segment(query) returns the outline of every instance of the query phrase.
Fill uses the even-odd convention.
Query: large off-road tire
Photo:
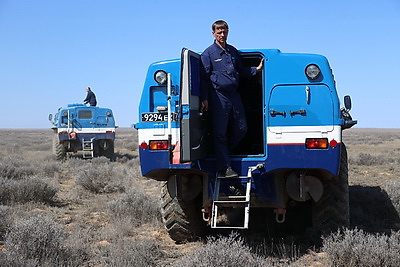
[[[116,160],[115,159],[114,148],[114,140],[104,140],[104,142],[107,142],[106,149],[103,148],[103,146],[100,146],[99,143],[96,144],[97,148],[95,148],[94,156],[96,157],[100,157],[102,156],[106,157],[112,161]]]
[[[59,142],[58,135],[56,132],[53,137],[53,154],[56,156],[57,160],[64,160],[66,157],[66,148]]]
[[[179,200],[177,197],[172,198],[169,193],[167,186],[167,182],[164,182],[161,191],[161,212],[162,218],[168,233],[171,238],[178,243],[181,243],[187,241],[192,241],[197,239],[205,234],[206,225],[202,218],[201,207],[201,201],[202,193],[192,200],[188,201]]]
[[[115,159],[114,148],[114,140],[110,140],[109,139],[107,148],[108,149],[104,150],[103,155],[112,161],[116,160]]]
[[[316,230],[323,234],[327,234],[342,227],[349,227],[350,223],[349,206],[348,168],[347,150],[345,146],[342,142],[341,149],[341,156],[339,174],[332,180],[323,180],[324,188],[324,192],[322,198],[317,202],[313,204],[312,217],[313,215],[313,225]]]

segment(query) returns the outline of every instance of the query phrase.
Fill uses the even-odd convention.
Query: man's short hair
[[[219,20],[215,21],[212,25],[212,30],[213,32],[218,29],[224,29],[228,30],[229,28],[227,22],[226,22],[223,20]]]

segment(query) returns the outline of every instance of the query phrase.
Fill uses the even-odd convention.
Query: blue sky
[[[86,95],[85,88],[89,85],[96,94],[99,106],[112,108],[119,126],[125,128],[138,121],[138,105],[148,66],[155,61],[179,57],[182,46],[200,52],[212,43],[211,24],[218,19],[226,20],[230,27],[229,43],[240,49],[253,48],[277,48],[284,52],[317,53],[327,57],[334,72],[340,98],[347,94],[351,95],[353,102],[352,118],[359,120],[358,128],[400,128],[399,110],[400,86],[397,80],[400,76],[400,0],[394,0],[300,0],[273,1],[269,0],[235,1],[192,1],[64,0],[0,0],[0,104],[3,112],[0,121],[0,128],[49,128],[48,114],[69,103],[81,103]]]

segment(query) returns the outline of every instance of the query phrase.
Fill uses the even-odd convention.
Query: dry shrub
[[[393,205],[395,208],[399,216],[400,216],[400,181],[393,181],[391,182],[385,186],[385,189],[391,200]]]
[[[128,163],[131,168],[131,173],[132,177],[141,179],[145,178],[144,179],[152,180],[150,178],[146,178],[142,177],[140,162],[139,158],[135,158],[131,160]]]
[[[138,145],[137,144],[137,140],[132,138],[127,138],[125,139],[116,139],[115,142],[115,146],[119,148],[125,149],[130,151],[134,151],[137,150]]]
[[[161,222],[161,218],[159,210],[159,199],[151,196],[147,194],[139,188],[140,189],[133,189],[128,192],[119,198],[108,203],[108,207],[115,217],[119,219],[129,218],[129,219],[134,226],[143,225],[141,224],[148,223]]]
[[[258,256],[251,251],[250,247],[245,245],[243,238],[239,237],[238,234],[233,233],[226,237],[208,237],[206,245],[197,248],[180,259],[172,266],[198,267],[221,266],[241,267],[244,266],[273,266],[273,263],[269,262],[265,259]]]
[[[0,204],[24,203],[31,202],[53,203],[55,196],[59,189],[58,187],[47,182],[35,176],[30,177],[25,177],[18,180],[13,180],[1,177],[0,178]]]
[[[6,234],[4,243],[6,251],[1,259],[0,266],[77,266],[83,263],[86,257],[84,257],[85,253],[77,252],[75,248],[66,246],[67,235],[64,231],[63,226],[55,222],[52,219],[39,215],[18,220],[12,225]]]
[[[61,165],[59,161],[53,160],[45,160],[39,163],[38,162],[38,167],[40,170],[40,174],[43,175],[51,177],[54,177],[55,174],[61,172]]]
[[[0,240],[3,240],[3,237],[7,230],[11,221],[9,209],[9,207],[7,206],[0,205]]]
[[[133,151],[137,150],[138,146],[137,141],[137,130],[131,128],[127,128],[123,129],[124,128],[120,128],[118,129],[117,130],[117,137],[115,140],[115,147],[116,147]]]
[[[118,242],[104,249],[105,259],[105,266],[113,266],[117,267],[122,266],[138,266],[136,267],[158,266],[156,262],[164,256],[162,250],[155,240],[147,239],[139,239],[135,240],[129,239],[123,239]]]
[[[323,238],[323,246],[322,250],[327,253],[332,266],[344,266],[348,267],[357,266],[391,266],[395,267],[400,266],[400,232],[393,232],[390,236],[382,234],[370,234],[358,229],[351,230],[347,229],[342,232],[339,231]]]
[[[2,177],[15,180],[38,173],[39,168],[35,168],[30,162],[20,157],[9,157],[7,158],[2,158],[0,161],[0,177]]]
[[[113,165],[107,158],[103,157],[93,158],[91,162],[79,167],[78,170],[75,170],[76,174],[75,183],[94,193],[102,193],[123,192],[126,188],[122,185],[123,179],[118,171],[114,171]]]
[[[0,158],[0,177],[4,177],[10,179],[16,180],[21,179],[25,177],[35,175],[54,176],[54,174],[60,172],[60,165],[58,162],[50,160],[44,160],[39,162],[35,159],[30,159],[28,160],[18,156],[9,156],[11,157]]]
[[[282,238],[277,240],[273,239],[264,239],[263,242],[252,244],[253,250],[256,254],[267,258],[272,257],[279,259],[286,262],[294,262],[299,259],[303,252],[301,250],[300,246],[295,243],[291,238],[284,239]]]
[[[361,154],[360,152],[356,158],[350,158],[350,164],[355,164],[363,166],[370,166],[383,164],[385,161],[385,160],[382,156],[378,156],[372,155],[368,153],[364,153],[362,152]]]
[[[78,157],[70,157],[72,158],[68,158],[64,161],[62,163],[63,168],[71,172],[79,172],[79,171],[82,167],[86,167],[89,161]]]

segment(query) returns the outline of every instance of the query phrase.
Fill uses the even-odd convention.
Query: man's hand
[[[258,72],[262,70],[264,61],[264,58],[262,58],[259,65],[258,65],[256,69],[257,71]]]
[[[208,110],[208,102],[207,100],[203,100],[201,103],[200,113],[201,112],[209,111]]]

